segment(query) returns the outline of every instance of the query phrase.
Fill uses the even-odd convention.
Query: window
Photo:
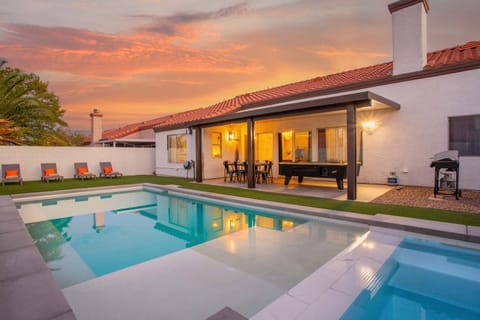
[[[279,133],[279,161],[311,161],[311,132],[307,131],[301,132],[286,131]]]
[[[311,132],[307,131],[303,132],[296,132],[294,137],[295,137],[294,141],[295,147],[295,161],[311,161]]]
[[[318,162],[347,162],[347,127],[333,127],[331,128],[324,128],[318,130]],[[358,129],[357,134],[357,161],[361,163],[362,157],[362,136],[361,131],[362,130]]]
[[[211,136],[212,144],[212,157],[215,158],[221,158],[222,156],[222,144],[221,146],[222,140],[222,134],[219,132],[213,132]]]
[[[183,163],[186,159],[186,134],[179,134],[177,135],[171,135],[167,136],[168,163]]]
[[[472,115],[468,116],[449,117],[449,150],[458,150],[460,156],[480,156],[480,115]]]

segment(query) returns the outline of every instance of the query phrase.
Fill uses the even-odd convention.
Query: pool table
[[[292,176],[298,176],[298,181],[300,184],[303,180],[303,177],[313,177],[332,178],[336,179],[338,189],[343,191],[343,181],[346,177],[347,165],[346,163],[303,162],[280,162],[279,165],[279,174],[285,176],[284,185],[288,185]]]

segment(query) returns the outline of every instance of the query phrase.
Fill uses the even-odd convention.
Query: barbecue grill
[[[433,156],[430,166],[435,168],[435,173],[434,197],[441,193],[454,194],[457,200],[461,197],[461,191],[459,188],[459,169],[458,150],[449,150],[442,152],[438,153]]]

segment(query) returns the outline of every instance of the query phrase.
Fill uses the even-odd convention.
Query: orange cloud
[[[357,50],[359,49],[354,50],[347,48],[337,48],[333,46],[324,45],[320,45],[313,48],[307,49],[303,49],[307,52],[312,53],[321,57],[332,57],[345,56],[356,57],[361,56],[365,57],[382,58],[387,58],[390,56],[384,52],[367,51]]]
[[[257,70],[259,66],[240,54],[234,55],[229,54],[239,51],[243,47],[236,45],[224,47],[220,50],[193,48],[184,42],[190,39],[194,39],[201,28],[186,26],[180,31],[181,35],[167,36],[160,34],[142,33],[113,35],[83,30],[60,27],[42,27],[38,26],[9,24],[1,26],[8,31],[5,41],[0,42],[0,48],[12,65],[18,65],[27,70],[50,70],[106,79],[124,79],[130,77],[134,73],[139,73],[157,71],[192,71],[201,72],[205,71],[228,72],[251,72]]]

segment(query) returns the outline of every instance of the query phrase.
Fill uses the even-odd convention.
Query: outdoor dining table
[[[248,176],[247,171],[248,165],[247,163],[247,167],[245,166],[246,162],[244,161],[237,161],[235,165],[235,161],[231,162],[229,160],[228,164],[229,170],[233,172],[236,172],[237,176],[237,181],[242,182],[239,178],[238,176],[238,172],[244,172],[246,177],[245,182],[247,182]],[[258,172],[263,169],[266,170],[266,166],[268,165],[268,162],[260,161],[262,162],[259,161],[255,162],[255,171],[254,175],[256,178],[258,183],[259,181],[259,177],[257,177],[257,172]]]

